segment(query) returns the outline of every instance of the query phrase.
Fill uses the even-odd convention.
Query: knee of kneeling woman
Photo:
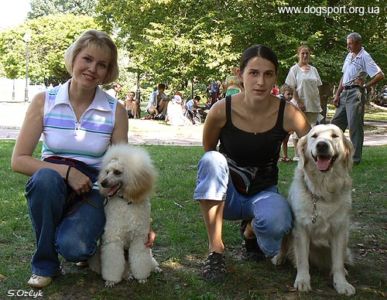
[[[28,181],[26,185],[26,197],[34,201],[39,200],[43,200],[46,206],[50,200],[57,202],[61,194],[65,195],[66,191],[66,185],[63,179],[60,174],[56,171],[51,169],[46,168],[42,168],[34,173]]]
[[[204,168],[204,169],[213,168],[217,170],[221,167],[227,167],[227,161],[223,154],[222,154],[217,151],[207,151],[209,152],[205,152],[205,153],[200,160],[198,165],[199,169]]]
[[[73,262],[85,261],[91,257],[96,251],[97,247],[96,243],[91,244],[81,240],[69,236],[60,239],[62,240],[57,241],[56,247],[57,251],[66,261]]]
[[[60,174],[56,171],[48,168],[42,168],[37,171],[33,174],[29,180],[27,185],[28,185],[43,192],[47,191],[51,191],[52,189],[57,187],[60,186],[64,186],[64,181]]]
[[[255,208],[254,229],[264,235],[272,237],[274,239],[281,239],[285,234],[289,233],[292,227],[292,214],[290,206],[288,202],[283,197],[276,193],[272,194],[269,201],[269,199],[268,203],[272,202],[272,205],[268,206],[264,205]]]

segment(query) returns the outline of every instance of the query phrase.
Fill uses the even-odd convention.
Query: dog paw
[[[147,279],[139,279],[138,282],[142,284],[146,283],[147,281]]]
[[[294,288],[295,288],[299,291],[303,292],[307,292],[311,291],[310,278],[311,277],[305,276],[298,276],[298,274],[294,283]]]
[[[356,293],[356,289],[350,284],[346,281],[342,282],[334,282],[334,286],[337,293],[342,294],[349,296],[353,295]]]
[[[284,263],[284,257],[282,255],[278,254],[273,257],[271,259],[272,264],[276,266],[280,265]]]
[[[127,273],[126,279],[127,281],[131,281],[135,279],[133,275],[134,274],[129,273],[128,275]]]
[[[106,282],[105,280],[105,287],[110,288],[114,287],[114,285],[118,282],[112,281],[107,280]]]
[[[159,267],[155,267],[154,272],[157,273],[161,273],[163,270]]]

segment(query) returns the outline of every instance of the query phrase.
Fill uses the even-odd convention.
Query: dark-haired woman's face
[[[255,98],[256,99],[264,99],[270,95],[271,90],[277,79],[276,72],[274,64],[270,61],[261,57],[255,57],[250,59],[240,76],[244,86],[246,96]]]

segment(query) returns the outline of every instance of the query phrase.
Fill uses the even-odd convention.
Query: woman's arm
[[[115,117],[115,124],[112,135],[111,140],[112,144],[123,143],[128,143],[128,117],[127,113],[125,109],[122,105],[117,104],[116,108]]]
[[[29,106],[27,111],[20,131],[16,141],[11,160],[11,164],[13,171],[30,176],[39,169],[45,167],[53,169],[60,173],[63,178],[65,178],[67,170],[67,166],[63,165],[54,164],[42,161],[33,157],[32,155],[38,143],[43,130],[43,120],[45,96],[45,91],[36,95]]]
[[[284,115],[284,124],[283,126],[285,131],[290,132],[294,131],[296,132],[298,137],[300,138],[308,133],[311,127],[307,120],[305,116],[300,110],[300,109],[291,104],[287,103],[286,103]]]
[[[218,143],[221,129],[223,128],[226,122],[225,100],[224,99],[215,103],[211,108],[206,118],[203,130],[203,138],[202,138],[204,150],[207,151],[215,150]]]

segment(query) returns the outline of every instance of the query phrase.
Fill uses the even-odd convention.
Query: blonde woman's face
[[[298,55],[299,61],[301,63],[308,63],[310,58],[310,52],[308,48],[303,48],[299,51]]]
[[[86,48],[82,49],[74,59],[73,68],[73,79],[86,88],[94,88],[98,85],[104,82],[108,72],[109,66],[111,59],[110,49],[106,47],[99,47],[95,45],[88,45]]]

